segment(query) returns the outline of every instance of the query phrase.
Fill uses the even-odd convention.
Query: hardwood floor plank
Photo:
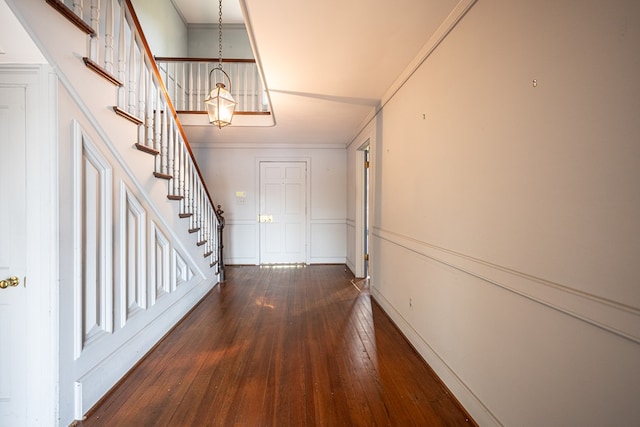
[[[315,265],[303,267],[227,267],[227,281],[214,289],[119,385],[94,408],[80,426],[385,426],[408,425],[448,426],[475,425],[377,304],[371,300],[366,287],[360,291],[350,282],[354,277],[341,265]]]

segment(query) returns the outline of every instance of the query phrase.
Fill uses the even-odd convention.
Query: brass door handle
[[[20,280],[17,276],[13,276],[5,280],[1,280],[0,283],[0,289],[4,289],[8,287],[16,287],[20,284]]]

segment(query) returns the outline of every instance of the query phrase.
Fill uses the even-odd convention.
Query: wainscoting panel
[[[120,188],[121,199],[120,222],[120,255],[121,274],[120,281],[122,302],[121,307],[121,327],[125,326],[126,322],[138,312],[147,308],[146,300],[147,296],[146,279],[147,260],[146,255],[146,213],[141,204],[122,182]]]
[[[76,247],[75,258],[75,302],[74,311],[75,323],[74,358],[78,358],[83,350],[104,335],[113,332],[113,314],[112,249],[111,229],[112,225],[111,209],[112,205],[112,171],[111,166],[88,137],[76,126],[73,140],[74,162],[73,173],[75,178],[73,189],[74,198],[75,236]]]
[[[346,227],[346,265],[352,272],[356,273],[356,234],[355,221],[347,218]]]
[[[180,254],[174,250],[173,255],[173,271],[174,271],[172,287],[173,290],[177,289],[179,286],[190,281],[194,274]]]
[[[316,220],[312,219],[310,229],[310,263],[345,263],[346,257],[346,229],[345,220]]]
[[[61,186],[69,185],[70,205],[61,203],[61,219],[69,223],[73,236],[61,236],[61,245],[73,255],[73,266],[68,273],[61,272],[60,315],[74,330],[61,329],[60,388],[63,401],[73,402],[73,412],[78,420],[217,283],[217,276],[209,261],[203,257],[184,221],[178,218],[178,206],[166,202],[166,182],[153,178],[152,169],[147,169],[149,182],[156,186],[147,192],[129,166],[139,166],[134,162],[126,164],[113,151],[109,142],[89,124],[71,118],[71,150],[61,149],[61,156],[71,165],[69,173],[61,175]],[[153,159],[132,149],[132,157],[147,162],[152,167]],[[161,202],[153,203],[155,197]]]
[[[150,305],[154,305],[156,301],[171,292],[171,284],[170,275],[171,269],[170,246],[169,241],[166,236],[162,232],[155,222],[151,222],[151,243],[150,241],[151,253],[149,258],[150,266]]]
[[[613,301],[579,291],[563,284],[554,283],[520,272],[512,270],[423,242],[379,228],[374,228],[374,236],[467,274],[552,308],[640,344],[640,307],[632,307],[620,302]]]
[[[253,265],[258,264],[258,253],[257,248],[259,247],[258,238],[258,224],[257,220],[235,220],[231,219],[226,221],[224,232],[225,259],[225,263],[230,264],[246,264]]]
[[[637,419],[637,406],[632,403],[638,389],[638,362],[640,354],[637,337],[640,326],[632,308],[571,289],[457,253],[387,230],[375,228],[372,241],[373,256],[371,294],[390,316],[412,344],[480,425],[514,425],[513,408],[518,407],[524,425],[623,425],[629,419]]]

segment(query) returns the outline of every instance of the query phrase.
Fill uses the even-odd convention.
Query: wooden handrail
[[[216,62],[214,63],[220,62],[220,58],[205,58],[179,57],[155,57],[155,60],[159,62]],[[221,62],[226,63],[256,63],[256,59],[228,58],[222,58]]]
[[[233,116],[242,116],[240,115],[249,116],[267,116],[271,115],[271,111],[235,111]],[[180,110],[176,110],[178,114],[199,114],[204,115],[209,113],[206,111],[200,111]]]
[[[96,37],[96,34],[92,27],[85,22],[72,11],[63,1],[59,0],[46,0],[46,2],[71,22],[78,28],[84,32],[88,35],[92,37]]]
[[[206,194],[218,221],[222,220],[221,215],[216,211],[216,206],[205,183],[205,181],[188,141],[185,133],[169,95],[157,65],[156,60],[152,53],[142,29],[141,25],[130,0],[124,0],[133,22],[135,26],[145,51],[149,59],[150,65],[155,75],[161,90],[182,137],[185,145],[193,163],[195,169],[203,185],[204,190]]]

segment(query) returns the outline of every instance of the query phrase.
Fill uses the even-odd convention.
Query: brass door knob
[[[5,280],[1,280],[0,283],[0,289],[4,289],[8,287],[16,287],[20,284],[20,280],[17,276],[13,276]]]

